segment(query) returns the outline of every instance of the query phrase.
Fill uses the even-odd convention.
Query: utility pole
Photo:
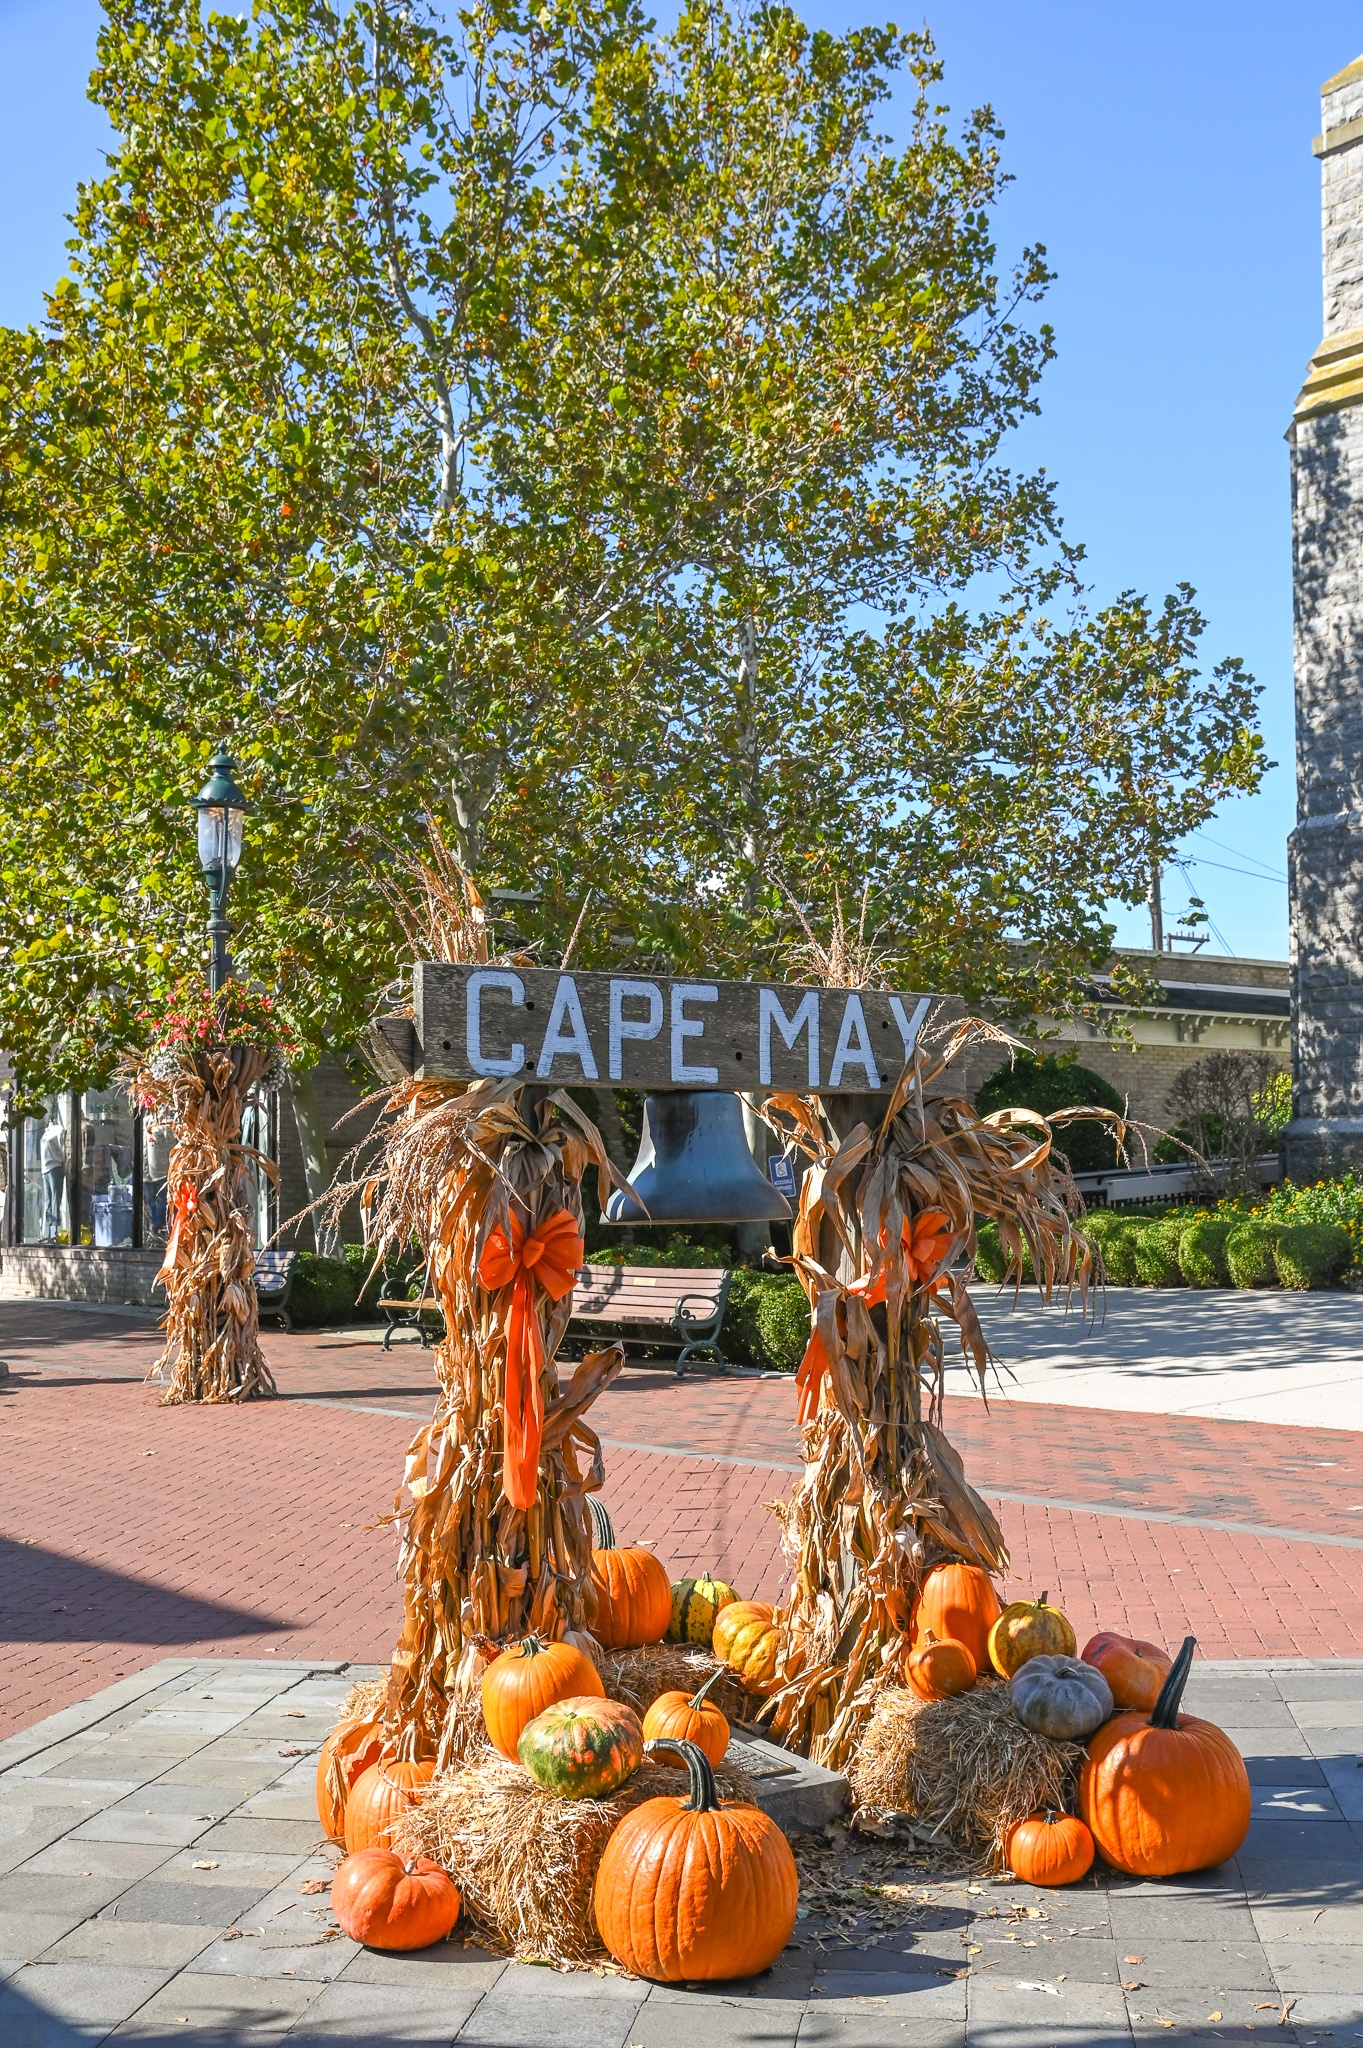
[[[1151,947],[1156,953],[1164,952],[1164,936],[1161,887],[1162,876],[1159,864],[1152,861],[1149,894],[1148,898],[1151,923]]]

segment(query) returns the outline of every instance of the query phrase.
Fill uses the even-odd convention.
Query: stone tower
[[[1296,731],[1298,793],[1296,826],[1289,840],[1292,1011],[1294,1023],[1293,1119],[1285,1135],[1285,1168],[1297,1180],[1334,1166],[1363,1165],[1363,62],[1360,57],[1322,88],[1322,132],[1312,145],[1322,167],[1324,337],[1310,364],[1289,435],[1292,473]]]

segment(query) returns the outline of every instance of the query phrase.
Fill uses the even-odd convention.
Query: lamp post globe
[[[210,913],[207,926],[210,949],[209,989],[215,997],[233,969],[226,945],[231,931],[224,915],[227,892],[241,856],[244,819],[249,805],[235,778],[236,765],[224,740],[210,760],[210,777],[193,802],[197,815],[199,859],[209,893]]]

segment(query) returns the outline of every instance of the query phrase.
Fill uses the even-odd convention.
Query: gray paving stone
[[[311,1853],[320,1846],[323,1838],[315,1812],[309,1821],[229,1817],[210,1828],[197,1839],[196,1846],[206,1855],[223,1850],[239,1850],[257,1853],[286,1853],[291,1851],[300,1856]]]
[[[1275,1982],[1268,1959],[1256,1938],[1240,1943],[1209,1940],[1172,1940],[1166,1938],[1146,1941],[1140,1951],[1142,1958],[1140,1965],[1123,1965],[1123,1978],[1142,1978],[1151,1989],[1159,1992],[1210,1987],[1219,1992],[1233,1990],[1272,1992]]]
[[[976,1929],[983,1954],[972,1959],[974,1974],[995,1973],[1014,1977],[1020,1973],[1054,1977],[1063,1972],[1074,1983],[1117,1984],[1119,1976],[1117,1950],[1107,1937],[1063,1939],[1031,1949]]]
[[[1252,1754],[1243,1757],[1251,1786],[1283,1785],[1298,1784],[1323,1786],[1327,1783],[1325,1769],[1313,1756],[1304,1753],[1292,1756]]]
[[[633,1980],[544,1971],[514,1963],[508,1965],[495,1985],[487,1991],[456,2037],[461,2048],[577,2048],[625,2048],[632,2039],[632,2023],[649,1987]]]
[[[222,1758],[215,1746],[173,1765],[162,1773],[158,1781],[163,1784],[192,1783],[212,1789],[225,1804],[234,1795],[232,1802],[249,1797],[276,1781],[280,1771],[286,1768],[285,1762],[277,1757],[248,1760]]]
[[[73,1962],[110,1963],[181,1970],[217,1936],[213,1926],[98,1919],[84,1922],[55,1942],[43,1959],[55,1963]]]
[[[98,1812],[69,1831],[75,1840],[160,1844],[168,1848],[187,1846],[203,1833],[203,1821],[196,1817],[161,1813],[133,1812],[120,1809]]]
[[[253,1977],[260,1980],[295,1977],[315,1981],[332,1981],[359,1952],[358,1945],[341,1934],[327,1940],[320,1928],[305,1941],[296,1943],[282,1939],[264,1939],[250,1932],[235,1940],[217,1939],[201,1953],[194,1968],[201,1974]]]
[[[967,2048],[967,2029],[964,2021],[905,2020],[862,2007],[855,2015],[825,2010],[805,2014],[797,2038],[797,2048]],[[678,2035],[678,2048],[685,2048],[685,2038]],[[691,2040],[700,2048],[693,2032]]]
[[[207,1976],[184,1970],[155,1994],[109,2038],[121,2048],[172,2040],[202,2048],[232,2048],[243,2039],[281,2037],[305,2011],[322,1988],[315,1982],[301,1979],[261,1980]]]
[[[37,1960],[81,1922],[70,1915],[13,1912],[0,1916],[0,1955],[9,1960],[10,1968],[4,1974],[11,1975],[26,1962]]]
[[[406,2048],[406,2044],[449,2044],[475,2008],[482,1991],[471,1987],[462,1997],[447,1990],[431,1991],[408,1986],[398,2002],[389,1987],[349,1982],[327,1984],[288,2036],[289,2048],[335,2048],[336,2042],[382,2042],[385,2048]],[[697,2048],[693,2038],[688,2048]]]
[[[195,1884],[158,1874],[133,1885],[105,1909],[100,1918],[121,1923],[153,1923],[204,1927],[212,1931],[224,1929],[251,1913],[270,1887],[204,1883]]]
[[[65,1872],[36,1871],[31,1861],[18,1871],[0,1877],[0,1925],[9,1913],[20,1912],[69,1916],[72,1924],[96,1912],[116,1898],[136,1880],[126,1875],[95,1874],[92,1866],[80,1866],[91,1871],[88,1876]]]
[[[82,1962],[58,1964],[34,1961],[0,1986],[0,2030],[6,2027],[11,2016],[30,2008],[88,2028],[112,2029],[138,2009],[164,1985],[171,1973],[168,1968],[114,1966]]]
[[[474,1946],[451,1940],[417,1952],[397,1953],[362,1949],[345,1970],[342,1982],[382,1986],[398,1992],[446,1989],[459,1996],[467,1989],[482,1993],[492,1988],[510,1966],[506,1962]]]
[[[779,2007],[740,1995],[713,1996],[699,1990],[679,1998],[662,1999],[652,1992],[629,2024],[628,2048],[779,2048],[794,2048],[804,2013],[803,2002],[791,2001]],[[859,2048],[869,2037],[859,2029],[854,2038]],[[852,2048],[846,2027],[842,2029],[843,2042]],[[964,2030],[959,2030],[958,2039],[964,2044]],[[906,2038],[902,2031],[897,2035],[901,2045]]]
[[[197,1885],[260,1885],[262,1893],[279,1885],[290,1876],[312,1866],[307,1858],[294,1853],[281,1854],[218,1850],[211,1856],[205,1856],[198,1846],[172,1851],[157,1873],[170,1881],[185,1880]]]
[[[29,1874],[79,1876],[88,1871],[93,1879],[118,1878],[129,1884],[148,1874],[166,1861],[168,1853],[161,1845],[75,1842],[68,1837],[46,1846],[2,1882]]]
[[[1237,1893],[1234,1898],[1169,1897],[1149,1894],[1114,1896],[1111,1903],[1113,1940],[1120,1947],[1140,1946],[1142,1942],[1226,1940],[1257,1943],[1257,1929],[1242,1894]]]
[[[246,1798],[234,1812],[233,1819],[251,1819],[290,1820],[307,1822],[314,1836],[319,1832],[315,1788],[310,1782],[306,1787],[293,1784],[276,1784],[263,1788]]]
[[[1240,1859],[1257,1860],[1312,1861],[1318,1864],[1339,1864],[1355,1866],[1363,1876],[1363,1848],[1349,1823],[1339,1820],[1302,1820],[1254,1817]]]
[[[1300,1783],[1252,1786],[1252,1818],[1256,1820],[1290,1819],[1302,1822],[1339,1820],[1351,1817],[1344,1814],[1327,1779],[1325,1784],[1304,1784]],[[1338,1764],[1330,1766],[1338,1770]]]
[[[885,2017],[964,2020],[967,2009],[967,1977],[946,1977],[936,1972],[878,1972],[873,1975],[850,1967],[844,1970],[817,1972],[811,1993],[811,2003],[826,2009],[850,2012],[854,2005],[867,2007],[874,2003]]]
[[[1125,2001],[1120,1989],[1086,1984],[1055,1983],[1052,1976],[1031,1976],[1020,1972],[1008,1978],[971,1978],[969,1986],[969,2041],[1000,2048],[1081,2048],[1110,2048],[1110,2044],[1130,2040]]]
[[[1269,1942],[1263,1947],[1277,1986],[1283,1992],[1325,1991],[1363,1996],[1363,1951],[1349,1943]]]
[[[1322,2048],[1327,2037],[1334,2048],[1335,2043],[1363,2041],[1363,2000],[1328,1992],[1300,1994],[1291,2002],[1289,2016],[1298,2042],[1320,2039]]]
[[[1316,1745],[1291,1719],[1288,1708],[1282,1707],[1282,1720],[1275,1722],[1262,1722],[1257,1719],[1234,1720],[1222,1719],[1218,1723],[1233,1741],[1247,1762],[1254,1757],[1294,1756],[1308,1758],[1316,1753]]]
[[[1363,1900],[1351,1903],[1314,1905],[1307,1901],[1288,1900],[1275,1903],[1251,1905],[1250,1910],[1258,1939],[1265,1946],[1271,1943],[1335,1944],[1340,1943],[1363,1944]]]
[[[1363,1741],[1363,1697],[1340,1697],[1300,1700],[1288,1709],[1296,1725],[1309,1735],[1318,1730],[1353,1730],[1359,1740]]]

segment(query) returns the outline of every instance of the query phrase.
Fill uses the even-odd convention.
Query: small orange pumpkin
[[[627,1812],[609,1838],[597,1872],[593,1902],[597,1923],[607,1949],[623,1967],[638,1975],[666,1982],[715,1981],[755,1975],[774,1962],[793,1932],[798,1904],[798,1875],[790,1847],[778,1825],[755,1805],[720,1803],[711,1765],[698,1745],[668,1743],[682,1753],[690,1778],[688,1799],[663,1794]],[[648,1744],[648,1755],[658,1755],[665,1737]]]
[[[349,1938],[378,1949],[411,1951],[444,1939],[455,1925],[461,1908],[460,1894],[446,1871],[425,1857],[406,1861],[387,1849],[371,1847],[346,1856],[332,1880],[331,1901],[338,1922]]]
[[[337,1842],[343,1841],[345,1808],[350,1792],[358,1778],[382,1757],[385,1740],[376,1721],[369,1719],[352,1719],[341,1722],[325,1739],[318,1760],[315,1788],[318,1816],[327,1838]]]
[[[965,1644],[953,1638],[940,1638],[929,1628],[921,1640],[909,1652],[905,1662],[906,1675],[912,1690],[925,1700],[940,1700],[966,1691],[975,1684],[977,1676],[975,1660]]]
[[[417,1804],[434,1775],[434,1760],[413,1761],[389,1760],[374,1764],[358,1778],[347,1801],[345,1817],[345,1848],[350,1855],[372,1847],[389,1848],[391,1827],[402,1814]]]
[[[720,1709],[707,1697],[715,1684],[729,1672],[722,1663],[693,1697],[680,1690],[665,1692],[657,1697],[648,1708],[643,1721],[644,1742],[662,1738],[693,1742],[702,1750],[712,1765],[718,1765],[727,1753],[730,1737],[730,1724]],[[685,1767],[684,1755],[671,1755],[663,1751],[662,1761]]]
[[[1223,1863],[1240,1849],[1250,1826],[1251,1794],[1244,1762],[1231,1739],[1216,1725],[1178,1712],[1196,1644],[1191,1635],[1184,1642],[1151,1712],[1121,1712],[1105,1722],[1090,1739],[1079,1782],[1079,1806],[1101,1854],[1117,1868],[1136,1877],[1166,1877]]]
[[[592,1578],[597,1604],[591,1630],[604,1647],[612,1649],[640,1647],[663,1640],[672,1616],[672,1589],[667,1570],[652,1552],[641,1546],[592,1551]]]
[[[1022,1880],[1041,1887],[1061,1886],[1080,1881],[1088,1872],[1094,1860],[1094,1839],[1088,1827],[1078,1817],[1051,1811],[1031,1815],[1015,1825],[1006,1838],[1005,1850],[1011,1870]]]
[[[548,1707],[566,1698],[590,1695],[604,1699],[605,1689],[595,1664],[584,1651],[566,1642],[546,1642],[531,1634],[496,1657],[482,1674],[481,1693],[484,1720],[491,1743],[504,1756],[515,1761],[520,1737],[526,1725]]]
[[[748,1691],[759,1693],[771,1690],[775,1682],[775,1668],[781,1642],[780,1631],[774,1620],[774,1607],[768,1602],[736,1602],[722,1609],[716,1622],[712,1642],[713,1653],[722,1658]]]
[[[959,1561],[945,1561],[930,1569],[922,1585],[915,1617],[914,1640],[920,1640],[930,1629],[941,1639],[951,1638],[964,1643],[974,1659],[977,1671],[989,1668],[988,1636],[1001,1611],[992,1580],[982,1568]]]
[[[1158,1645],[1138,1639],[1129,1639],[1112,1632],[1101,1632],[1086,1643],[1081,1659],[1098,1669],[1107,1680],[1116,1709],[1152,1711],[1171,1668],[1171,1658]]]

